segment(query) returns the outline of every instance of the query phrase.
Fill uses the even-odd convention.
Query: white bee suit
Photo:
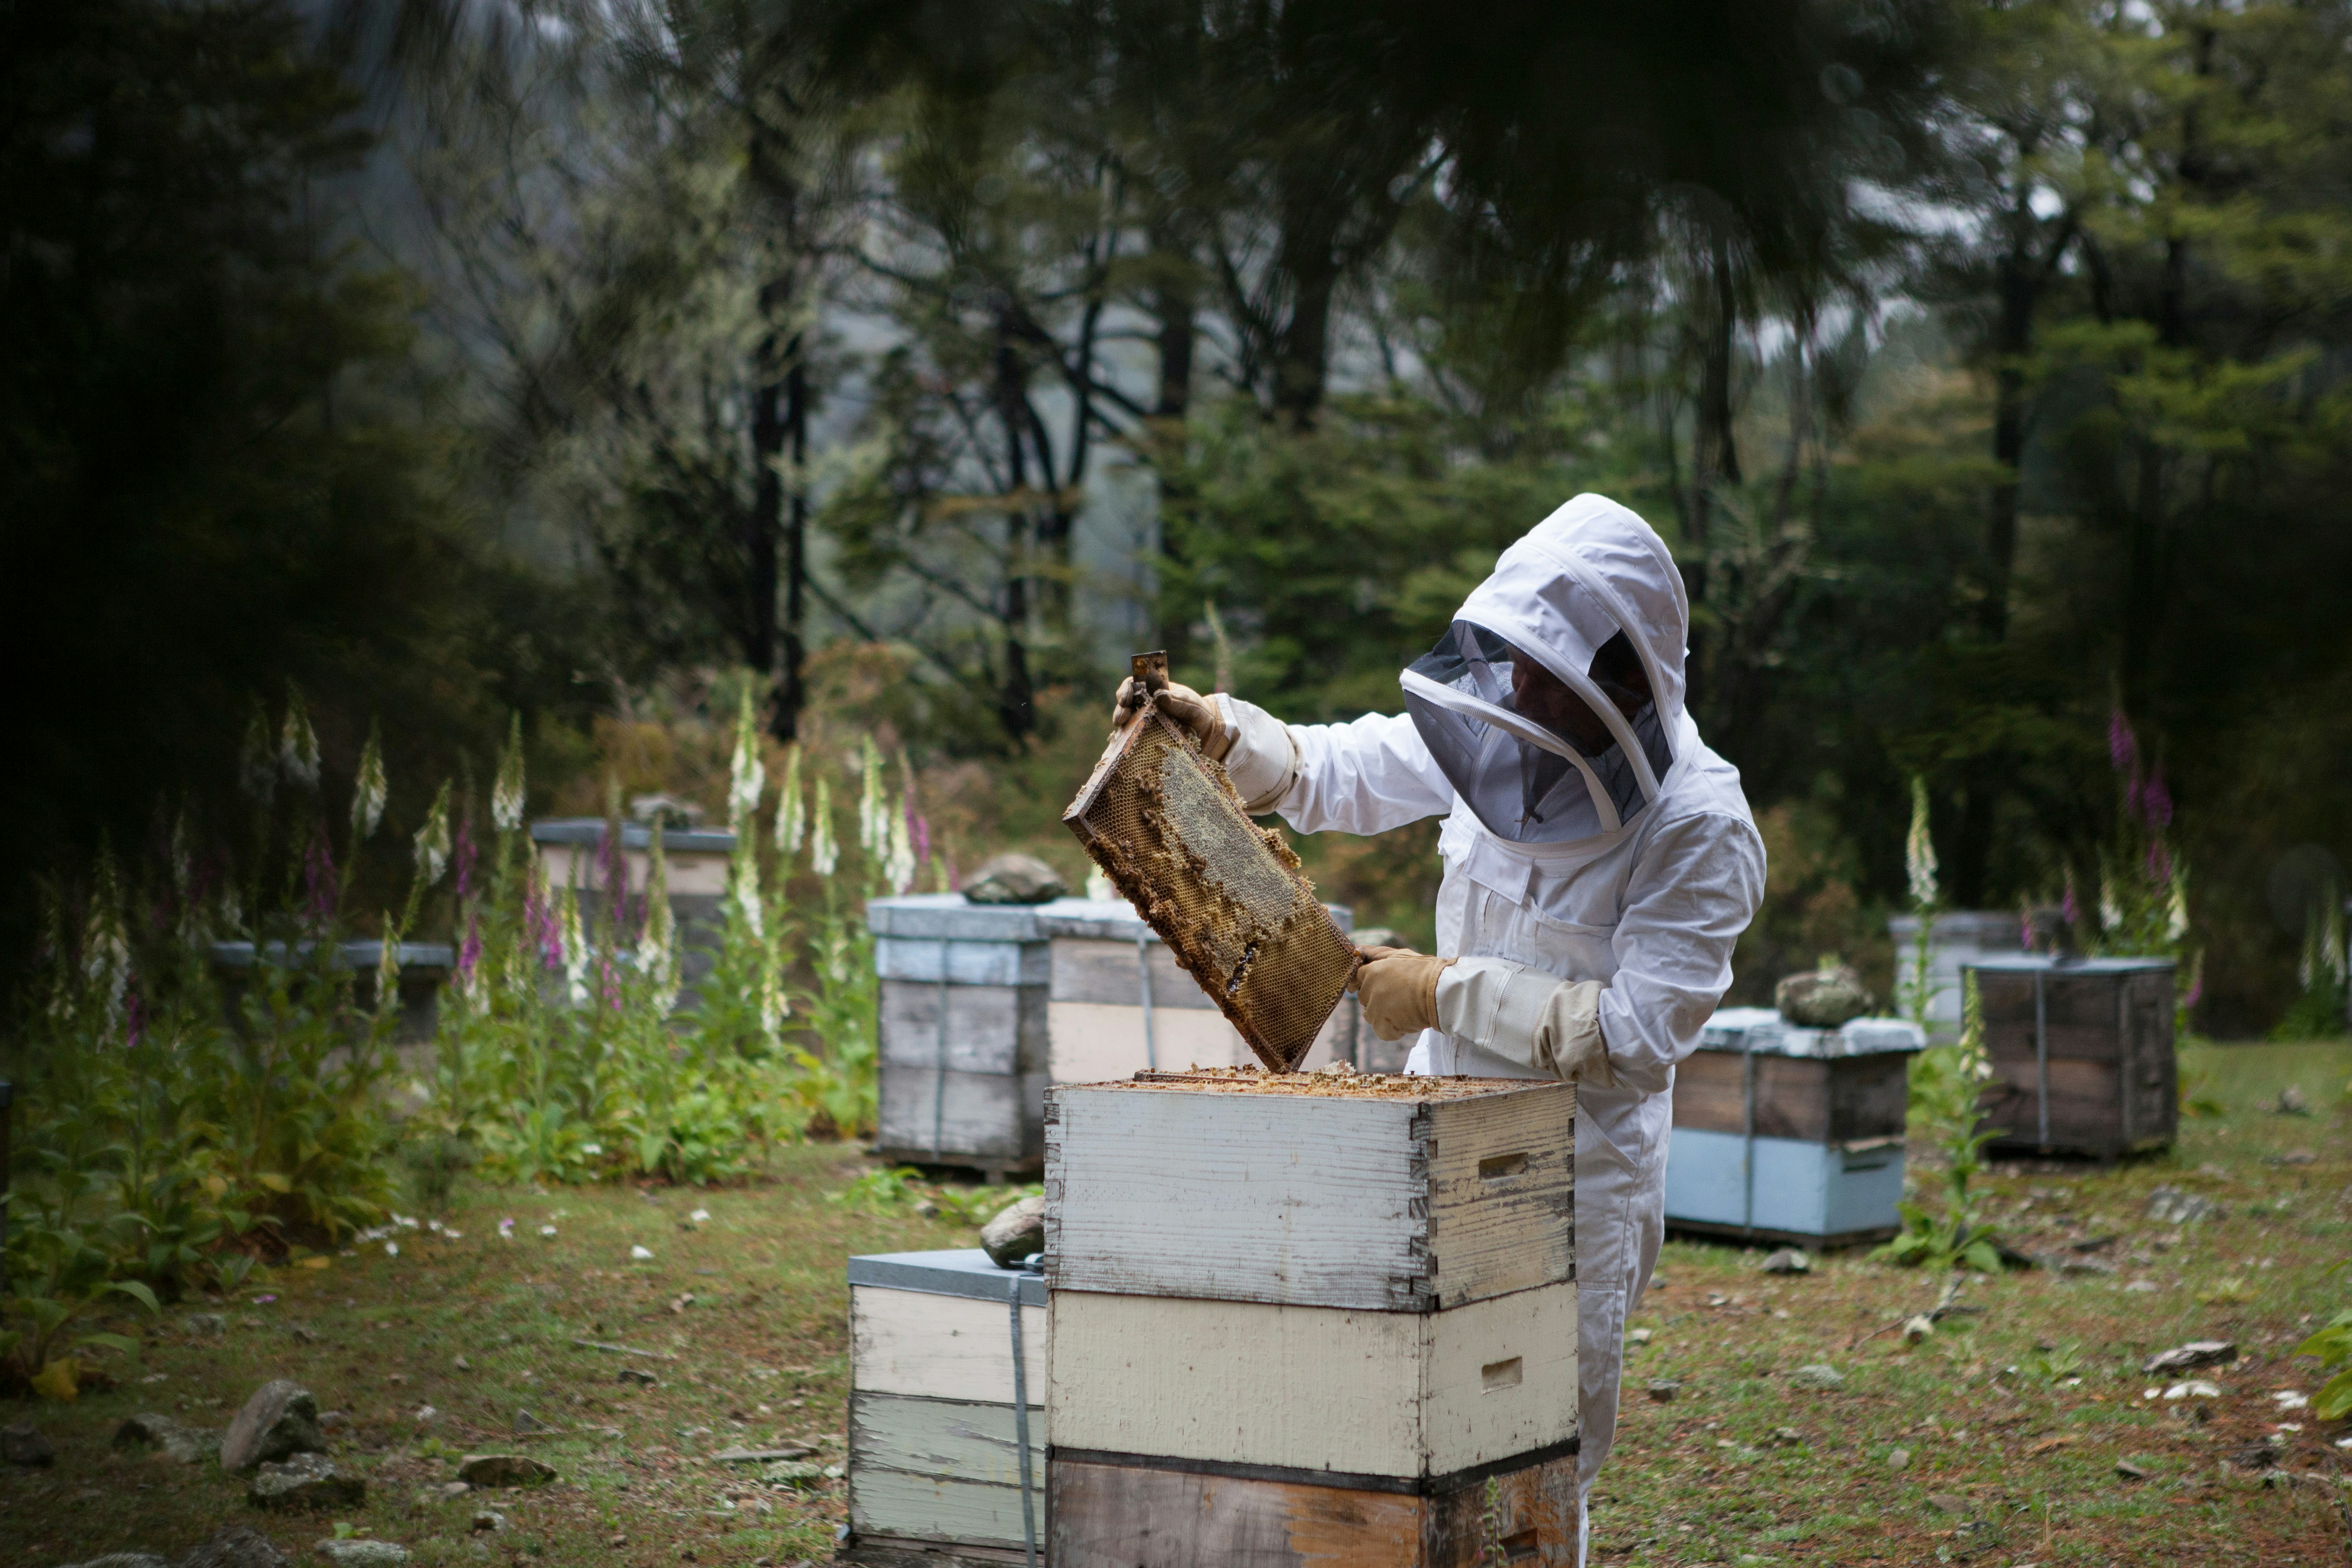
[[[1370,834],[1443,814],[1437,953],[1459,958],[1438,980],[1438,1018],[1454,1032],[1424,1031],[1407,1071],[1440,1074],[1578,1078],[1575,1216],[1580,1322],[1580,1499],[1613,1444],[1626,1315],[1645,1289],[1661,1243],[1673,1075],[1731,982],[1731,951],[1763,894],[1765,853],[1733,768],[1705,747],[1683,705],[1687,601],[1665,544],[1636,514],[1597,495],[1571,499],[1502,555],[1493,574],[1465,602],[1448,642],[1403,677],[1414,714],[1329,726],[1281,726],[1248,704],[1217,699],[1234,743],[1226,768],[1253,810],[1274,810],[1297,831]],[[1640,652],[1656,711],[1606,712],[1612,744],[1588,756],[1509,711],[1509,692],[1481,662],[1523,652],[1581,694],[1593,651],[1622,630]],[[1580,1016],[1589,1049],[1580,1059],[1528,1045],[1538,1019]],[[1437,726],[1467,723],[1460,737]]]

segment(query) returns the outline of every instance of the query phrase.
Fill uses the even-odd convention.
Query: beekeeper
[[[1373,948],[1358,978],[1366,1019],[1385,1039],[1417,1035],[1409,1072],[1574,1080],[1577,1083],[1575,1218],[1580,1336],[1580,1562],[1590,1530],[1581,1505],[1614,1439],[1625,1318],[1645,1290],[1660,1246],[1673,1075],[1731,982],[1731,952],[1763,895],[1766,856],[1735,769],[1706,747],[1684,706],[1688,600],[1666,545],[1636,513],[1590,493],[1569,501],[1507,549],[1433,650],[1401,674],[1407,714],[1328,726],[1286,726],[1249,703],[1171,685],[1158,707],[1195,732],[1255,813],[1276,812],[1297,831],[1372,834],[1442,814],[1435,955]],[[1138,698],[1130,682],[1118,692],[1122,717]]]

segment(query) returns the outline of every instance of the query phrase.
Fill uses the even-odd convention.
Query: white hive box
[[[2016,912],[1948,911],[1936,916],[1928,939],[1928,984],[1931,993],[1927,1010],[1931,1024],[1932,1044],[1958,1040],[1962,1012],[1963,968],[1984,958],[2016,955],[2021,949],[2021,917]],[[1895,947],[1895,961],[1897,981],[1908,981],[1916,956],[1920,919],[1916,915],[1893,915],[1886,922]]]
[[[973,904],[956,894],[876,899],[866,905],[880,985],[880,1102],[877,1153],[894,1159],[968,1166],[993,1174],[1034,1171],[1042,1160],[1042,1100],[1046,1084],[1121,1076],[1151,1067],[1225,1066],[1255,1061],[1245,1043],[1125,902],[1061,899],[1035,905]],[[1307,1061],[1311,1067],[1330,1059],[1349,1018],[1343,1006]],[[1348,911],[1332,910],[1344,929]]]
[[[1025,1550],[1021,1429],[1016,1416],[1011,1292],[1021,1293],[1024,1372],[1016,1383],[1028,1406],[1029,1511],[1042,1549],[1046,1535],[1045,1396],[1048,1328],[1042,1279],[1000,1269],[977,1249],[851,1258],[852,1353],[849,1478],[851,1531],[857,1545],[1020,1560]]]
[[[1318,1082],[1312,1075],[1232,1078],[1169,1074],[1140,1082],[1056,1087],[1048,1111],[1047,1256],[1054,1336],[1049,1397],[1055,1461],[1148,1469],[1244,1465],[1255,1479],[1371,1490],[1439,1490],[1482,1467],[1538,1465],[1564,1452],[1577,1432],[1577,1335],[1573,1255],[1573,1086],[1464,1078]]]
[[[1667,1223],[1686,1229],[1815,1246],[1841,1246],[1891,1236],[1899,1222],[1909,1059],[1927,1044],[1918,1027],[1900,1019],[1861,1019],[1829,1031],[1785,1024],[1772,1009],[1727,1009],[1717,1012],[1704,1028],[1699,1050],[1677,1069],[1665,1185]]]

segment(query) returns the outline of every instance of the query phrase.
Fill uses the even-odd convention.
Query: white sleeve
[[[1733,814],[1710,812],[1665,825],[1643,849],[1628,880],[1624,911],[1612,940],[1619,967],[1600,998],[1599,1019],[1611,1071],[1617,1082],[1650,1094],[1664,1090],[1672,1067],[1696,1050],[1702,1027],[1732,983],[1732,951],[1760,904],[1766,871],[1763,845],[1753,825]]]
[[[1333,831],[1370,835],[1452,810],[1454,800],[1453,789],[1434,762],[1408,716],[1368,715],[1344,725],[1286,727],[1297,760],[1297,779],[1273,805],[1284,821],[1301,832]]]

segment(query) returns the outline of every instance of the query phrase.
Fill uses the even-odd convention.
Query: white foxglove
[[[815,783],[813,812],[810,830],[810,857],[812,869],[820,876],[829,876],[834,873],[838,858],[838,846],[835,841],[828,779],[820,777]]]
[[[437,884],[446,871],[451,850],[449,817],[450,785],[445,780],[434,800],[424,823],[413,837],[416,872],[424,885],[428,887]]]
[[[362,752],[355,782],[351,814],[354,845],[369,840],[379,826],[388,800],[388,783],[378,729],[373,727]]]
[[[861,796],[858,810],[860,850],[869,855],[880,854],[887,848],[887,813],[882,779],[882,757],[870,734],[863,741],[863,772]]]
[[[788,752],[784,779],[780,793],[774,822],[774,837],[780,853],[788,859],[798,853],[805,836],[805,815],[803,810],[802,781],[802,753],[795,744]]]
[[[750,690],[746,687],[740,706],[735,747],[731,760],[729,801],[730,828],[740,836],[757,808],[765,785],[764,765],[760,757]]]
[[[1916,775],[1912,779],[1912,818],[1906,843],[1906,862],[1912,901],[1918,909],[1931,908],[1938,900],[1937,862],[1930,832],[1928,792],[1924,779]]]
[[[320,755],[318,740],[299,691],[291,691],[279,737],[279,763],[288,779],[307,789],[316,789],[320,776]]]
[[[499,831],[511,832],[521,827],[526,805],[526,780],[524,749],[519,712],[511,718],[509,737],[494,781],[491,799],[492,818]]]

